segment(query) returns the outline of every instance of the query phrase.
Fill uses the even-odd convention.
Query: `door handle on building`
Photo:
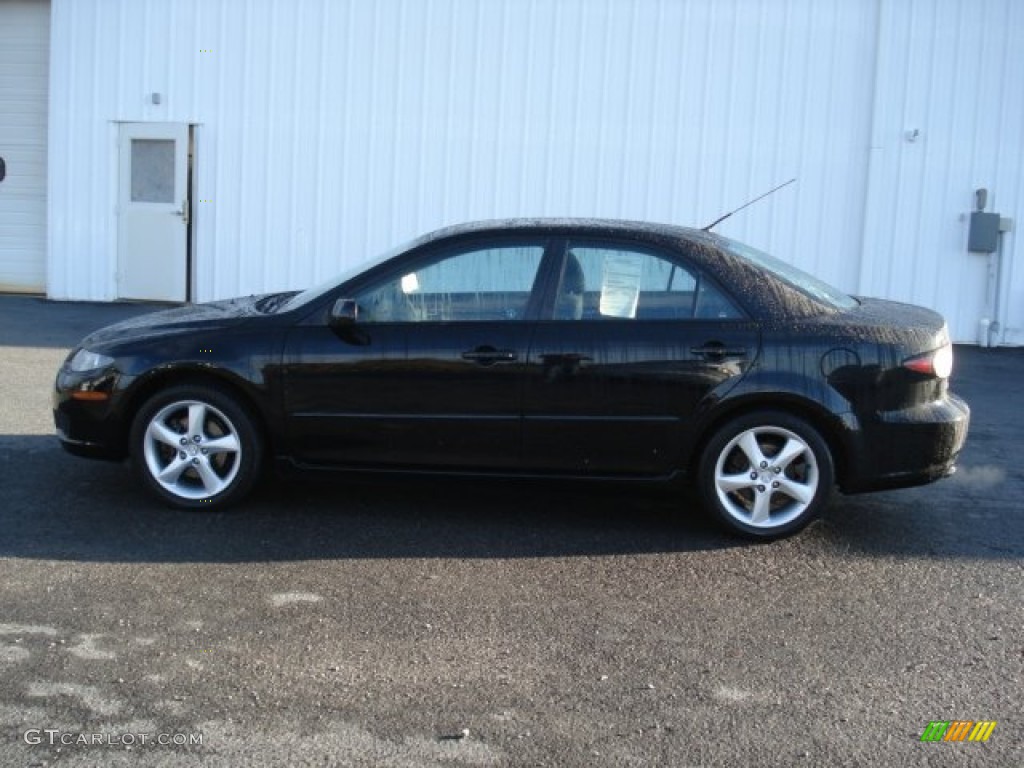
[[[172,214],[175,215],[180,216],[183,220],[186,226],[187,226],[189,222],[188,205],[188,200],[184,199],[182,202],[181,209],[173,211]]]

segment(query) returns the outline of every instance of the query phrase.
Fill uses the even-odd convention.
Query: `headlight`
[[[80,349],[72,358],[69,365],[70,369],[75,372],[82,372],[101,369],[114,363],[114,359],[108,356],[90,351],[86,349]]]

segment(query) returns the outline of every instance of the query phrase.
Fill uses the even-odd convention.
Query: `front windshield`
[[[729,251],[751,262],[817,301],[839,309],[851,309],[859,304],[855,299],[825,282],[791,265],[743,243],[723,237]]]
[[[348,280],[394,256],[407,245],[403,245],[389,250],[375,258],[352,267],[334,276],[327,280],[294,295],[274,310],[276,312],[288,312],[314,301]]]

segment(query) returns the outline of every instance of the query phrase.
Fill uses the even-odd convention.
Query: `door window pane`
[[[555,302],[555,319],[595,319],[600,318],[638,320],[690,319],[696,317],[734,318],[742,317],[729,300],[714,286],[679,264],[649,252],[619,248],[606,248],[572,245],[569,250]]]
[[[509,321],[523,319],[544,250],[543,245],[503,247],[473,250],[450,255],[382,283],[356,297],[361,322],[422,322]]]
[[[175,140],[139,139],[131,139],[131,202],[175,203],[174,175],[175,169]]]

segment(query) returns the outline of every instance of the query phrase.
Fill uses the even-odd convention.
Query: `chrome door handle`
[[[518,359],[518,355],[515,350],[503,349],[498,349],[488,345],[484,345],[462,353],[461,357],[466,360],[478,363],[482,365],[490,365],[499,362],[513,362]]]
[[[719,360],[728,357],[745,357],[747,353],[746,347],[728,347],[718,342],[709,342],[700,347],[691,347],[690,351],[693,355],[710,359]]]

